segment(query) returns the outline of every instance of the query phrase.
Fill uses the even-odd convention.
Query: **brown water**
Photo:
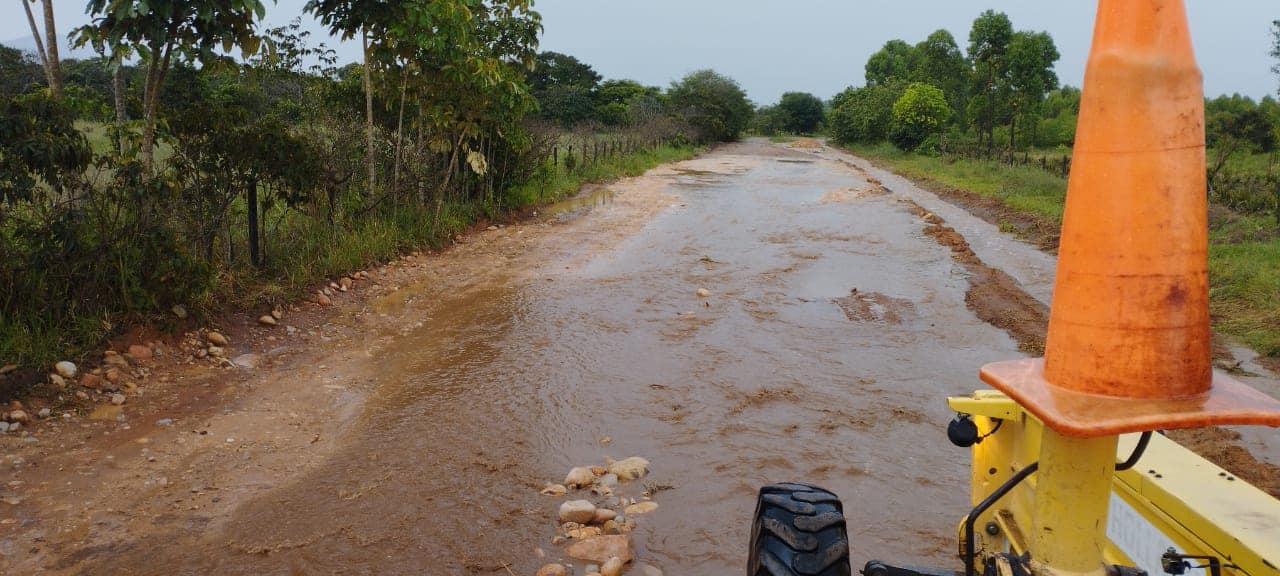
[[[225,512],[208,516],[175,508],[130,521],[78,527],[82,547],[63,541],[45,566],[87,574],[529,574],[562,553],[551,542],[558,499],[538,495],[543,484],[559,481],[570,467],[640,454],[653,461],[649,482],[672,486],[654,496],[662,508],[639,519],[634,535],[638,558],[673,576],[742,575],[756,489],[769,481],[805,480],[830,488],[844,498],[855,567],[872,558],[955,567],[955,528],[967,502],[967,453],[947,443],[945,396],[973,390],[981,363],[1020,356],[1015,343],[965,309],[966,275],[895,194],[827,194],[867,186],[861,174],[838,162],[757,142],[730,147],[544,213],[546,227],[531,225],[520,256],[496,252],[465,271],[443,269],[372,304],[371,315],[398,327],[354,335],[350,343],[376,371],[325,379],[315,366],[294,366],[288,377],[311,378],[340,390],[333,403],[354,408],[325,431],[338,435],[325,455],[290,467],[283,448],[270,465],[237,455],[219,457],[214,480],[226,494]],[[203,470],[198,453],[177,467]],[[648,197],[645,211],[626,199]],[[512,226],[494,234],[525,234]]]

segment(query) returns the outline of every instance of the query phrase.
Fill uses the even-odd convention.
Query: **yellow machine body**
[[[1019,555],[1033,548],[1059,557],[1032,559],[1052,562],[1059,572],[1089,573],[1095,569],[1099,551],[1107,564],[1141,567],[1151,576],[1162,575],[1161,556],[1170,547],[1183,554],[1219,557],[1226,576],[1280,576],[1280,501],[1165,437],[1155,433],[1137,465],[1126,471],[1114,471],[1114,462],[1124,460],[1133,450],[1139,434],[1124,435],[1115,440],[1063,438],[1044,427],[1038,419],[999,391],[980,391],[971,396],[949,398],[948,405],[959,413],[971,415],[984,439],[972,447],[971,500],[976,505],[1020,469],[1038,460],[1041,468],[976,520],[976,569],[980,572],[984,555],[1011,552]],[[1088,503],[1092,492],[1110,489],[1107,509],[1095,511]],[[1080,570],[1061,570],[1075,558],[1082,563]],[[1037,487],[1054,486],[1055,493],[1037,494]],[[1099,451],[1108,470],[1098,471]],[[1044,541],[1052,538],[1051,549]]]

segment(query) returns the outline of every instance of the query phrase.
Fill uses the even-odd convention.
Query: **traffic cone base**
[[[1067,437],[1090,438],[1146,431],[1193,428],[1221,425],[1254,425],[1280,427],[1280,402],[1222,373],[1212,374],[1212,387],[1203,393],[1171,398],[1130,398],[1078,392],[1053,385],[1044,378],[1044,359],[1024,359],[987,364],[980,371],[980,379],[1023,406],[1049,428]]]

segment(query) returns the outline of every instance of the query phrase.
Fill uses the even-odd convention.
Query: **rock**
[[[222,347],[226,347],[229,343],[228,339],[220,333],[215,331],[210,331],[205,337],[210,344]]]
[[[282,319],[283,315],[283,311],[278,307],[272,309],[270,314],[274,319],[278,320]]]
[[[240,355],[231,360],[232,364],[240,368],[247,369],[255,369],[259,364],[261,359],[259,355],[251,353]]]
[[[273,316],[264,314],[258,318],[259,324],[267,326],[276,326],[278,323],[277,319]]]
[[[89,395],[85,392],[83,390],[77,391],[76,390],[75,397],[81,400],[87,400],[89,399]]]
[[[631,538],[627,535],[603,535],[577,542],[567,548],[566,553],[569,557],[580,560],[601,563],[606,562],[615,557],[621,559],[624,563],[629,562],[634,558],[631,548]]]
[[[339,280],[339,291],[345,292],[351,289],[353,285],[352,279],[348,277],[344,277]]]
[[[106,366],[129,367],[129,361],[123,356],[113,351],[107,351],[111,354],[104,354],[103,365]]]
[[[599,485],[612,488],[617,485],[618,481],[618,476],[615,474],[603,474],[598,480]]]
[[[605,508],[597,508],[591,522],[593,524],[603,524],[616,518],[617,514],[615,511]]]
[[[570,488],[579,488],[591,485],[595,480],[595,475],[591,469],[584,467],[574,467],[567,475],[563,483]]]
[[[607,469],[601,466],[596,465],[590,467],[591,472],[596,476],[600,476],[606,474]]]
[[[17,422],[13,422],[9,424],[8,432],[17,432],[21,430],[23,426],[22,423]]]
[[[630,457],[623,460],[612,463],[608,468],[609,473],[616,475],[619,480],[624,481],[636,480],[642,478],[648,474],[649,461],[641,457]]]
[[[558,516],[560,522],[575,522],[581,524],[585,524],[591,521],[594,516],[596,508],[591,502],[584,500],[574,500],[563,502],[559,509]]]
[[[661,570],[653,566],[642,564],[637,566],[638,574],[640,576],[664,576]]]
[[[39,410],[38,415],[41,418],[46,418],[50,417],[51,413],[52,413],[50,408],[43,408]]]
[[[48,379],[51,385],[53,385],[55,388],[62,389],[66,387],[66,381],[61,375],[54,373],[48,374]]]
[[[9,430],[10,426],[11,425],[7,422],[0,421],[0,433],[7,433]]]
[[[612,557],[601,566],[600,570],[601,576],[620,576],[622,572],[625,563],[618,557]]]
[[[585,526],[568,530],[566,535],[570,538],[580,540],[602,535],[602,530],[600,527],[592,526]]]
[[[701,298],[707,298],[711,296],[711,292],[707,289],[703,288],[699,288],[696,292],[696,295]]]
[[[639,502],[625,507],[624,513],[630,515],[635,515],[649,513],[659,508],[658,502],[648,501],[643,502]]]
[[[188,316],[188,312],[186,308],[180,304],[172,306],[171,311],[177,318],[182,319],[186,319]]]
[[[128,356],[137,361],[147,361],[153,358],[153,352],[151,348],[147,346],[139,344],[134,344],[129,346],[127,352]]]
[[[332,300],[322,292],[318,293],[314,299],[315,303],[316,303],[322,306],[332,306]]]
[[[534,576],[569,576],[570,573],[566,567],[560,564],[548,564],[541,567]]]
[[[25,423],[30,421],[29,415],[23,410],[20,409],[9,412],[7,420],[14,423]]]
[[[69,361],[60,361],[53,366],[56,373],[64,378],[74,378],[77,373],[77,368],[75,364]]]
[[[119,369],[114,367],[107,370],[105,374],[105,377],[107,381],[113,384],[117,384],[120,380],[121,377]]]
[[[0,378],[8,374],[17,370],[18,366],[15,364],[7,364],[0,367]]]
[[[124,404],[127,398],[122,394],[117,393],[111,395],[110,400],[111,404],[118,406]]]
[[[494,231],[498,230],[498,227],[495,225],[491,225],[487,227],[488,232],[489,231]]]
[[[203,348],[196,350],[194,356],[198,359],[202,359],[208,356],[208,350]]]
[[[98,388],[101,384],[101,377],[91,373],[86,373],[80,379],[79,383],[82,387],[89,388]]]
[[[208,355],[217,358],[224,356],[225,350],[218,346],[209,346],[207,350]]]
[[[559,496],[563,496],[567,493],[567,489],[564,485],[554,484],[553,485],[549,485],[542,489],[540,493],[544,495],[559,497]]]
[[[165,418],[156,421],[156,425],[166,427],[172,426],[174,422],[171,418]]]

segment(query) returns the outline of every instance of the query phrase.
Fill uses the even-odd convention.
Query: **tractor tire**
[[[851,572],[846,524],[841,503],[836,495],[822,488],[799,483],[781,483],[765,486],[760,490],[752,531],[748,576],[850,576]]]

